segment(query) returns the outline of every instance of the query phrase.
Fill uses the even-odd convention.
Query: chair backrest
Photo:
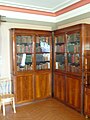
[[[0,79],[0,95],[9,94],[13,93],[12,92],[12,89],[11,80],[10,80],[6,78],[2,78],[4,79]]]

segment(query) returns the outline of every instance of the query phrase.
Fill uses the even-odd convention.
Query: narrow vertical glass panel
[[[64,35],[59,36],[55,37],[55,52],[65,52],[65,44]]]
[[[77,53],[75,52],[80,52],[80,33],[78,31],[77,33],[69,34],[67,34],[67,52],[72,52]]]
[[[31,70],[33,69],[32,60],[32,55],[31,54],[27,54],[23,53],[25,54],[17,54],[17,71]]]
[[[65,70],[65,54],[56,54],[56,69]]]
[[[50,69],[50,53],[45,53],[43,54],[36,54],[36,68],[37,70],[46,69]]]
[[[36,52],[50,52],[50,37],[38,36],[36,38]]]

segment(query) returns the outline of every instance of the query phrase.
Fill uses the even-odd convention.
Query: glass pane
[[[79,72],[80,70],[80,55],[78,54],[68,54],[67,59],[68,57],[68,66],[67,71],[72,72]]]
[[[50,69],[50,54],[36,54],[36,69],[40,70],[41,69]]]
[[[31,36],[17,36],[16,39],[17,49],[17,53],[32,53],[33,51],[33,43],[32,45],[33,37]]]
[[[36,41],[36,52],[50,52],[50,37],[41,37],[37,36]]]
[[[68,34],[67,37],[67,52],[75,52],[73,53],[77,52],[80,52],[80,33],[75,33],[73,34]]]
[[[34,69],[33,68],[32,61],[32,55],[27,54],[29,55],[25,54],[17,54],[17,71],[30,70]]]
[[[56,54],[56,69],[59,69],[64,70],[65,68],[65,55],[63,54]]]
[[[55,45],[56,43],[55,48],[55,52],[65,52],[65,47],[64,36],[58,36],[56,37],[55,38]]]

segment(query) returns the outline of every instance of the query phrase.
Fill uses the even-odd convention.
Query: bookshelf
[[[52,33],[49,31],[38,30],[22,29],[16,28],[12,28],[10,29],[11,45],[11,72],[13,84],[14,88],[13,91],[15,95],[16,102],[17,104],[27,102],[33,101],[46,98],[51,97],[51,93],[52,73]]]
[[[50,69],[50,50],[51,42],[50,44],[51,39],[50,41],[51,38],[47,36],[46,37],[44,36],[37,36],[36,39],[36,70],[39,70]]]
[[[66,44],[67,52],[66,50],[67,54],[67,71],[70,72],[74,72],[79,73],[80,71],[80,32],[75,32],[73,33],[69,33],[65,36],[67,36],[67,46]]]
[[[52,31],[34,30],[24,29],[14,28],[10,29],[11,45],[11,74],[14,88],[13,91],[15,95],[16,103],[23,103],[38,100],[45,99],[54,95],[54,98],[58,99],[65,104],[78,111],[85,114],[86,116],[90,116],[90,63],[90,25],[86,24],[79,24],[77,25],[76,25],[53,31],[54,35],[54,40],[52,40]],[[53,45],[52,47],[52,43],[53,41]],[[53,79],[53,84],[52,82]]]
[[[65,70],[65,39],[63,34],[62,34],[58,36],[55,36],[55,45],[54,43],[55,47],[55,62],[56,60],[55,65],[55,69],[60,70]]]
[[[89,81],[90,75],[90,59],[88,55],[86,62],[82,62],[85,61],[85,56],[84,58],[85,51],[86,49],[90,49],[89,41],[90,39],[89,30],[90,32],[90,25],[86,24],[79,24],[77,25],[76,25],[60,29],[54,31],[54,97],[62,102],[67,105],[82,113],[83,113],[84,105],[83,107],[84,99],[84,84],[89,84],[90,84],[90,79]],[[84,73],[85,75],[86,83],[84,81]],[[85,70],[87,72],[82,72]],[[85,65],[86,64],[88,65]],[[90,106],[90,103],[89,104]]]
[[[33,36],[18,36],[17,34],[16,39],[16,48],[17,56],[16,54],[17,60],[17,71],[23,71],[26,70],[24,71],[29,70],[33,70],[32,53],[33,55],[33,43],[34,39]]]

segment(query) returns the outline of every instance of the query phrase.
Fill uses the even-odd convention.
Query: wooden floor
[[[7,106],[6,109],[6,115],[4,118],[1,112],[0,110],[0,120],[86,120],[84,116],[81,115],[81,114],[74,110],[66,106],[58,101],[54,99],[49,99],[44,101],[43,101],[27,105],[21,106],[16,107],[16,109],[17,113],[15,115],[13,112],[11,106]],[[90,120],[90,119],[86,119],[89,120]]]

